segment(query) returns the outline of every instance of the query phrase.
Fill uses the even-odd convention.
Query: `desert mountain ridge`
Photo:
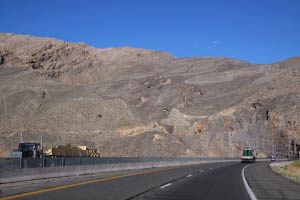
[[[284,156],[289,152],[294,153],[300,149],[300,108],[300,57],[294,57],[284,61],[271,64],[254,65],[247,62],[234,59],[206,57],[188,58],[177,58],[165,52],[126,47],[118,48],[97,49],[82,43],[70,43],[50,38],[33,37],[28,35],[0,34],[0,156],[5,157],[17,146],[20,131],[24,133],[25,140],[30,141],[38,139],[40,132],[44,132],[44,141],[46,147],[69,143],[76,145],[87,145],[99,149],[102,156],[216,156],[228,157],[239,156],[243,148],[256,148],[261,156],[273,154]]]

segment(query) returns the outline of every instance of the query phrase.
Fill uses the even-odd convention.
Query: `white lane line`
[[[192,176],[191,174],[189,175],[185,176],[188,178]]]
[[[246,165],[242,170],[242,178],[247,191],[249,195],[251,200],[257,200],[257,199],[251,188],[250,188],[248,183],[245,177],[245,169],[251,165]]]
[[[166,184],[160,187],[160,189],[162,189],[172,185],[172,183],[167,183],[169,184]]]

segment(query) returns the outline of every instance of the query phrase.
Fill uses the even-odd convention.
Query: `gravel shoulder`
[[[272,163],[270,164],[270,168],[276,173],[286,178],[294,181],[298,183],[300,183],[300,161],[286,161],[288,162],[284,162]]]

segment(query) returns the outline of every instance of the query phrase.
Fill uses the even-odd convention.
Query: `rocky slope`
[[[39,134],[43,131],[45,146],[70,143],[76,145],[87,145],[98,148],[103,155],[109,156],[238,156],[243,148],[256,148],[261,155],[269,155],[275,152],[279,155],[286,155],[288,151],[293,149],[300,139],[300,57],[295,57],[285,61],[266,65],[255,65],[234,59],[205,57],[195,58],[176,58],[167,53],[126,47],[122,48],[99,49],[88,46],[83,43],[69,43],[49,38],[41,38],[23,35],[0,34],[0,156],[6,156],[17,144],[22,130],[26,141],[38,141]]]

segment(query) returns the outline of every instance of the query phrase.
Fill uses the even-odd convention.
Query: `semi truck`
[[[92,149],[85,146],[73,146],[69,144],[67,145],[59,145],[55,147],[50,148],[44,152],[40,143],[19,143],[18,149],[13,150],[11,153],[11,157],[14,158],[40,158],[44,156],[45,157],[100,157],[100,154],[97,149]]]
[[[41,142],[40,143],[34,142],[23,142],[23,132],[21,132],[20,135],[20,141],[18,147],[18,149],[14,149],[11,153],[11,157],[14,158],[41,158],[43,155],[43,142],[42,144],[43,138],[43,134],[41,134],[40,139]]]
[[[256,157],[257,153],[256,152],[254,149],[243,149],[243,154],[241,158],[241,163],[248,162],[255,163],[256,161]]]
[[[21,156],[23,157],[32,158],[41,158],[43,155],[43,151],[42,147],[40,143],[19,143],[18,147],[18,151],[21,152]]]
[[[19,142],[18,149],[14,149],[10,154],[10,157],[13,158],[39,158],[43,156],[43,151],[41,146],[40,143],[22,143],[24,142],[20,143]]]
[[[42,134],[41,137],[41,142],[39,143],[33,143],[35,142],[27,143],[23,142],[23,135],[21,131],[21,133],[20,142],[18,146],[18,149],[14,149],[11,153],[11,158],[40,158],[44,156],[45,157],[100,157],[100,154],[97,149],[93,149],[89,148],[86,146],[73,146],[69,144],[65,145],[59,145],[55,147],[52,147],[44,152],[42,143],[43,145]]]

